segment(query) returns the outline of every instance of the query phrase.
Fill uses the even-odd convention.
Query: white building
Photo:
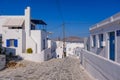
[[[56,57],[62,58],[63,56],[63,41],[56,41]]]
[[[90,29],[90,44],[91,42],[90,47],[90,51],[91,51],[97,54],[113,61],[119,62],[120,64],[120,48],[119,50],[120,46],[119,42],[120,40],[120,13],[118,13],[105,20],[99,23],[98,23],[92,27]]]
[[[81,49],[84,48],[84,42],[65,42],[65,46],[66,50],[65,49],[66,53],[66,56],[79,56],[80,52]],[[63,41],[56,41],[56,54],[58,58],[58,54],[60,59],[61,58],[63,57]]]
[[[0,16],[0,32],[2,35],[2,40],[3,44],[2,45],[5,49],[6,47],[7,54],[12,53],[12,55],[17,55],[25,59],[34,61],[38,61],[38,62],[47,60],[51,57],[49,55],[51,54],[50,51],[49,47],[48,49],[47,38],[47,33],[45,29],[44,28],[46,24],[46,23],[41,20],[31,19],[30,7],[28,7],[25,9],[25,13],[24,15],[14,16],[10,16],[6,15],[4,16]],[[32,53],[28,54],[27,52],[27,48],[28,49],[30,48],[32,49]],[[40,27],[44,27],[42,28],[40,30]],[[40,26],[41,25],[43,26]]]
[[[83,49],[84,47],[84,42],[80,43],[82,42],[66,42],[66,52],[67,56],[79,56],[80,52],[79,50]]]
[[[2,35],[0,33],[0,53],[2,53]]]
[[[57,54],[56,56],[56,47],[57,49],[56,42],[54,40],[48,39],[48,48],[52,49],[51,50],[51,58],[56,58]]]

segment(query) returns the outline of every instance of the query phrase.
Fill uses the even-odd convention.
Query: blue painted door
[[[109,37],[109,41],[110,39],[109,44],[109,54],[110,52],[109,56],[110,60],[116,61],[115,60],[115,32],[110,32]]]

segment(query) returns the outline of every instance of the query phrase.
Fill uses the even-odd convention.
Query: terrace
[[[46,25],[47,25],[43,20],[31,19],[31,30],[41,30],[46,31]]]

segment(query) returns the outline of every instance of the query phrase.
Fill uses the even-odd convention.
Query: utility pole
[[[63,38],[63,52],[62,56],[63,58],[66,57],[66,52],[65,39],[65,25],[63,15],[61,9],[60,1],[58,0],[56,0],[57,4],[57,7],[62,20],[62,26]]]
[[[66,57],[66,51],[65,38],[65,24],[64,21],[62,25],[63,31],[63,56],[62,54],[63,58]]]

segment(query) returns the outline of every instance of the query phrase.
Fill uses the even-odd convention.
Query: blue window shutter
[[[9,47],[10,45],[10,40],[8,38],[6,41],[6,47]]]
[[[18,47],[18,40],[16,38],[14,41],[14,46],[17,47]]]

